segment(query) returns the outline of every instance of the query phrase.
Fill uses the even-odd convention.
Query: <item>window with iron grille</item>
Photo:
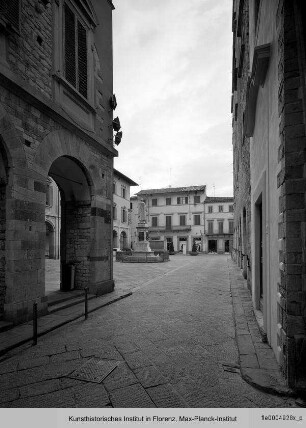
[[[157,227],[158,225],[158,217],[152,217],[152,227]]]
[[[180,226],[185,226],[186,224],[186,216],[184,215],[180,215]]]
[[[200,215],[196,214],[198,215],[194,215],[194,225],[200,225]]]
[[[152,200],[152,206],[157,206],[157,199],[155,198],[153,199]]]
[[[88,75],[87,72],[87,33],[86,29],[69,6],[65,3],[64,14],[64,34],[65,40],[64,44],[65,64],[65,77],[68,82],[77,89],[80,94],[86,98],[87,98]]]
[[[20,23],[20,0],[1,0],[0,3],[0,24],[4,24],[7,29],[12,29],[18,32],[19,31]]]
[[[166,198],[166,205],[171,205],[171,197],[167,197],[169,198]]]

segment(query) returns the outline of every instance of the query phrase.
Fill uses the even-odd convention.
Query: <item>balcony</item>
[[[191,231],[191,225],[185,225],[183,226],[159,226],[149,227],[149,232],[163,233],[168,232],[187,232]]]

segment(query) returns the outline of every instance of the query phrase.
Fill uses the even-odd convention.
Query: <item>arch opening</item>
[[[91,181],[84,166],[76,159],[66,156],[61,156],[52,163],[49,172],[46,197],[46,216],[52,217],[54,230],[50,230],[50,221],[46,229],[46,257],[48,248],[49,255],[46,259],[46,293],[68,291],[75,289],[82,289],[87,285],[89,278],[89,269],[90,263],[88,257],[91,238],[91,196],[92,188]],[[56,285],[50,276],[51,271],[56,280]]]

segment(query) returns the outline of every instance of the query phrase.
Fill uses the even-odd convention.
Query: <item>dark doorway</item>
[[[211,253],[216,253],[217,251],[217,240],[209,240],[208,243],[208,252]]]
[[[225,240],[225,252],[228,253],[229,253],[230,249],[229,240]]]

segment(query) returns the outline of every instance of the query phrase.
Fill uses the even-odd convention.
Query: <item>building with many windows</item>
[[[153,248],[158,248],[157,243],[165,249],[171,249],[172,245],[175,252],[181,251],[185,254],[192,250],[194,243],[200,252],[216,252],[223,253],[225,250],[230,251],[231,245],[231,232],[232,224],[228,220],[233,218],[233,198],[207,198],[206,196],[206,185],[197,186],[143,190],[137,193],[137,197],[133,197],[131,201],[133,217],[132,224],[132,241],[135,241],[137,221],[138,209],[137,201],[143,200],[146,204],[146,214],[149,227],[149,239]],[[216,247],[209,243],[206,234],[209,226],[210,228],[213,221],[215,224],[212,233],[211,241],[217,241]],[[209,199],[211,202],[208,207],[214,211],[210,214],[206,214],[205,209],[209,210],[205,201]],[[221,213],[216,213],[216,210],[219,206],[223,208]],[[221,200],[219,204],[215,201]],[[210,217],[210,222],[206,219]],[[217,231],[215,227],[220,227]]]
[[[138,184],[114,168],[113,191],[113,249],[120,250],[127,249],[131,249],[131,227],[130,204],[130,186],[138,186]]]
[[[234,212],[233,207],[233,197],[206,197],[204,204],[204,216],[205,220],[204,241],[204,251],[210,253],[228,253],[232,251],[233,223]]]

